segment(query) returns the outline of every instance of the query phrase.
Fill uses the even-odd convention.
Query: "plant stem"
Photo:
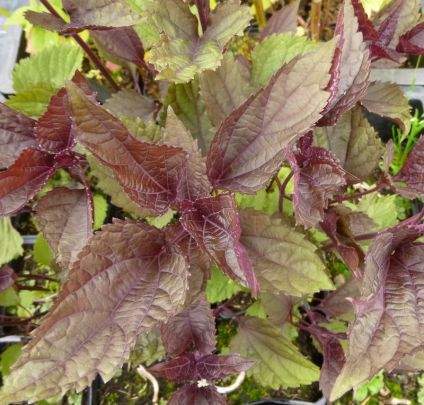
[[[106,68],[97,56],[82,39],[78,34],[71,34],[74,39],[83,50],[101,72],[105,78],[110,84],[115,91],[119,91],[120,88],[111,76]],[[51,14],[65,22],[62,18],[51,5],[48,0],[40,0],[44,6]]]
[[[339,203],[345,201],[355,200],[369,194],[379,191],[386,186],[385,185],[384,183],[380,183],[382,184],[378,184],[374,187],[364,191],[349,195],[341,196],[338,197],[331,201],[331,203],[335,203],[337,202]]]
[[[311,9],[311,29],[310,27],[312,41],[313,40],[317,41],[320,39],[320,35],[321,13],[321,0],[312,0]]]
[[[285,181],[281,184],[277,174],[276,181],[279,188],[280,195],[279,196],[278,208],[280,213],[284,212],[283,211],[283,199],[286,197],[285,192],[286,189],[288,184],[292,178],[295,172],[291,171],[284,180]]]
[[[263,5],[262,0],[253,0],[256,12],[256,17],[258,24],[260,28],[264,27],[266,23],[266,18],[264,9]]]
[[[207,11],[204,6],[203,0],[196,0],[195,2],[198,10],[200,21],[202,29],[202,31],[204,34],[207,28]],[[209,0],[208,0],[208,4],[209,4]]]

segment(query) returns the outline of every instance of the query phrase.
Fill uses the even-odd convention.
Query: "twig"
[[[279,187],[279,193],[280,191],[278,207],[280,213],[284,212],[283,211],[283,200],[286,196],[285,191],[287,187],[288,184],[292,178],[295,172],[291,171],[286,177],[282,185],[278,177],[276,179],[277,184]]]
[[[71,34],[74,39],[101,72],[112,87],[115,91],[119,91],[120,88],[111,76],[103,64],[96,55],[82,39],[78,34]],[[47,10],[54,16],[60,19],[65,22],[62,18],[51,5],[48,0],[40,0]]]
[[[355,200],[372,193],[377,192],[386,187],[386,184],[383,182],[378,184],[374,187],[364,191],[353,194],[341,196],[335,198],[329,203],[339,203],[345,201]]]
[[[202,31],[204,34],[207,28],[207,11],[204,6],[203,1],[204,0],[196,0],[195,2],[197,7],[201,25],[202,29]]]
[[[245,379],[246,373],[243,371],[238,375],[236,379],[231,385],[222,387],[220,386],[216,386],[218,393],[223,394],[227,394],[232,392],[239,388]]]
[[[253,0],[256,12],[256,17],[258,24],[260,28],[264,27],[266,24],[266,18],[264,9],[263,5],[262,0]]]
[[[137,368],[137,371],[141,377],[146,379],[150,381],[152,385],[153,389],[153,393],[152,402],[153,405],[157,405],[159,402],[159,385],[157,379],[141,365]]]
[[[312,40],[318,41],[320,38],[320,33],[321,11],[321,0],[312,0],[311,9],[311,29],[310,27],[311,36]]]

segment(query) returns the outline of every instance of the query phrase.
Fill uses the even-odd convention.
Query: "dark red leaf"
[[[69,81],[67,88],[75,125],[77,140],[87,148],[105,165],[111,169],[116,179],[131,198],[142,207],[151,209],[158,213],[164,213],[176,199],[185,167],[186,154],[181,149],[164,145],[149,144],[138,140],[130,134],[120,121],[101,107],[95,104],[74,84]]]
[[[233,354],[231,355],[219,356],[212,354],[199,358],[197,361],[197,370],[199,377],[208,381],[216,381],[221,380],[234,374],[237,374],[248,369],[253,366],[255,362],[244,358],[239,355]]]
[[[346,186],[349,180],[353,180],[352,176],[347,173],[340,165],[339,161],[332,153],[325,149],[311,146],[312,138],[310,133],[299,141],[297,149],[289,155],[289,159],[294,175],[294,196],[293,200],[296,217],[297,222],[307,227],[313,227],[318,225],[318,223],[324,220],[324,209],[328,207],[328,202],[336,195],[342,192]]]
[[[421,22],[412,29],[401,36],[398,44],[396,49],[398,52],[416,55],[420,55],[424,54],[424,22]]]
[[[193,383],[195,384],[186,385],[175,391],[169,400],[167,405],[226,405],[227,403],[223,397],[219,394],[217,390],[214,386],[198,387],[197,383]]]
[[[192,203],[187,202],[182,216],[181,223],[187,231],[194,239],[200,248],[204,250],[214,262],[218,264],[223,272],[237,282],[250,288],[255,295],[258,291],[259,287],[248,256],[246,251],[240,242],[240,238],[241,232],[237,206],[234,197],[229,195],[217,195],[219,196],[199,199]]]
[[[170,360],[159,363],[149,368],[149,371],[156,376],[162,377],[172,382],[180,383],[180,382],[197,380],[196,357],[194,353],[187,353],[172,360]]]
[[[0,168],[4,168],[10,166],[19,156],[23,150],[37,146],[34,134],[34,129],[35,121],[32,119],[8,107],[2,103],[0,103],[0,148],[1,152],[0,157]]]
[[[16,275],[14,271],[11,267],[7,266],[5,266],[0,268],[0,292],[5,290],[10,287],[14,284],[16,279]]]
[[[66,23],[60,18],[55,16],[50,13],[46,12],[36,12],[32,10],[25,11],[25,18],[32,24],[47,30],[57,32],[61,31]]]
[[[210,353],[215,350],[216,341],[215,332],[215,319],[208,303],[204,297],[200,297],[188,306],[181,312],[170,319],[167,323],[162,326],[161,330],[162,340],[166,350],[170,355],[175,356],[180,355],[186,351],[193,349],[202,353]]]
[[[101,48],[109,54],[122,60],[133,63],[140,67],[144,65],[144,49],[139,37],[132,27],[123,27],[104,31],[91,31],[90,35],[92,36]]]
[[[41,151],[33,149],[24,150],[16,162],[5,171],[0,173],[0,216],[6,216],[15,213],[31,200],[34,196],[43,186],[54,172],[54,161],[53,156]]]
[[[47,151],[53,153],[58,153],[63,151],[72,147],[74,143],[74,138],[72,128],[71,113],[66,89],[62,87],[51,99],[46,112],[37,122],[35,129],[35,134],[40,145]],[[82,74],[77,71],[72,80],[86,95],[94,98],[92,91]]]
[[[72,263],[76,260],[78,254],[86,244],[93,231],[93,210],[90,197],[85,189],[72,189],[61,187],[54,189],[44,196],[36,205],[36,218],[44,237],[47,241],[55,254],[57,263],[66,271],[70,268]]]

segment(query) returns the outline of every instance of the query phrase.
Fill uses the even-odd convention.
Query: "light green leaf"
[[[103,225],[108,213],[108,203],[104,196],[100,194],[95,194],[93,198],[94,208],[94,224],[93,229],[96,230],[100,228]]]
[[[243,288],[225,275],[217,267],[213,267],[211,273],[211,277],[207,284],[206,292],[208,301],[212,303],[220,302],[230,298],[238,292],[243,290]]]
[[[166,212],[166,213],[160,216],[152,217],[147,217],[146,220],[150,225],[155,226],[155,227],[160,229],[166,227],[173,218],[175,213],[176,212],[170,209]]]
[[[44,238],[41,233],[39,233],[35,242],[34,247],[34,258],[37,263],[41,266],[45,266],[49,267],[54,259],[54,254],[47,242]]]
[[[199,84],[197,78],[190,83],[186,84],[174,84],[169,87],[168,94],[164,103],[165,112],[170,105],[178,118],[182,121],[184,125],[191,133],[194,138],[198,140],[198,144],[203,153],[205,155],[213,136],[212,130],[212,124],[207,116],[205,104],[200,97]]]
[[[0,293],[0,306],[4,307],[15,306],[19,304],[20,300],[19,296],[16,291],[13,287],[10,287],[5,290],[1,292]]]
[[[290,33],[274,34],[266,38],[253,49],[252,56],[252,80],[256,87],[260,88],[266,85],[274,74],[285,64],[286,64],[298,55],[303,54],[315,48],[318,44],[305,37],[294,36]]]
[[[70,80],[77,69],[81,69],[83,57],[83,53],[80,47],[70,43],[58,44],[44,49],[38,53],[22,60],[15,67],[13,74],[13,85],[16,93],[24,92],[36,85],[40,83],[48,83],[57,89],[61,88],[64,84],[66,80]]]
[[[276,293],[283,292],[290,295],[299,297],[305,294],[316,292],[320,290],[333,290],[334,286],[326,271],[325,265],[317,254],[315,245],[308,240],[306,236],[281,218],[252,209],[245,209],[240,212],[240,219],[242,231],[240,240],[246,249],[251,260],[262,291],[267,291]]]
[[[57,89],[52,85],[48,83],[39,83],[24,91],[10,97],[5,103],[5,104],[18,111],[35,119],[41,117],[46,111],[50,99]]]
[[[389,227],[397,223],[397,205],[396,201],[399,197],[395,195],[382,195],[378,193],[372,193],[361,198],[358,204],[347,202],[345,204],[354,211],[361,211],[367,215],[377,224],[379,229]]]
[[[15,230],[11,222],[10,218],[6,217],[4,218],[0,218],[0,266],[7,263],[23,254],[23,240],[19,232]]]
[[[267,318],[267,314],[260,300],[257,300],[247,308],[246,312],[246,315],[262,319],[266,319]]]
[[[241,320],[239,324],[240,328],[238,333],[232,340],[230,346],[231,352],[238,353],[247,358],[255,361],[254,366],[247,371],[247,375],[252,375],[259,384],[275,389],[291,387],[297,387],[303,384],[309,384],[319,379],[319,368],[305,358],[291,342],[287,338],[283,336],[279,328],[272,325],[269,321],[257,318],[247,317]]]
[[[224,47],[233,36],[242,34],[250,20],[250,13],[248,8],[240,5],[240,0],[229,0],[219,4],[209,17],[209,24],[203,35],[199,37],[197,17],[191,13],[189,4],[180,0],[165,0],[160,2],[153,0],[146,0],[145,5],[145,15],[152,26],[161,34],[159,42],[154,45],[147,57],[159,72],[156,79],[165,79],[177,83],[186,83],[193,79],[196,74],[206,70],[215,70],[220,64]]]
[[[16,361],[20,355],[21,354],[22,344],[20,343],[16,343],[9,346],[5,349],[1,355],[1,371],[3,376],[9,375],[11,367]]]

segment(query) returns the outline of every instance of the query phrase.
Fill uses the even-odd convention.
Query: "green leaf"
[[[171,209],[170,209],[164,214],[159,216],[153,217],[147,217],[146,220],[150,225],[154,226],[159,229],[163,228],[170,223],[170,222],[173,218],[176,212]]]
[[[0,293],[0,306],[4,307],[15,306],[19,304],[20,302],[20,298],[16,291],[13,287],[10,287],[5,290],[1,292]]]
[[[398,209],[396,201],[399,197],[395,195],[382,195],[378,193],[372,193],[361,198],[358,204],[354,204],[349,202],[344,203],[354,211],[361,211],[367,215],[377,224],[379,228],[387,228],[397,223],[397,211]]]
[[[43,82],[45,83],[36,83],[34,86],[10,97],[5,103],[6,105],[35,119],[39,118],[46,112],[49,101],[57,89],[51,84]]]
[[[205,105],[203,101],[200,97],[199,86],[199,81],[196,79],[187,84],[182,84],[172,85],[169,87],[168,94],[164,103],[165,112],[170,105],[178,118],[182,121],[184,125],[191,133],[194,138],[198,140],[199,147],[205,155],[213,136],[212,129],[212,124],[209,119],[207,114]]]
[[[305,358],[291,342],[287,338],[283,336],[279,329],[266,320],[249,317],[241,318],[240,324],[240,328],[237,334],[232,340],[230,346],[231,352],[238,353],[247,358],[256,361],[255,365],[247,371],[247,375],[252,375],[259,384],[275,389],[291,387],[297,387],[303,384],[308,384],[319,379],[319,368]]]
[[[156,79],[165,79],[177,83],[185,83],[193,79],[196,74],[206,70],[214,70],[219,67],[222,57],[222,53],[225,46],[233,36],[242,34],[250,21],[250,13],[248,8],[240,5],[240,0],[229,0],[219,4],[209,17],[209,25],[201,37],[198,32],[198,19],[191,13],[189,4],[180,0],[165,0],[160,2],[153,0],[146,0],[145,5],[145,15],[152,26],[161,34],[159,42],[153,47],[148,56],[149,60],[159,72]]]
[[[22,344],[20,343],[15,343],[6,348],[1,355],[1,371],[3,376],[9,375],[10,373],[11,366],[15,363],[19,356],[20,356],[22,348]]]
[[[13,74],[13,85],[15,90],[18,94],[27,90],[40,83],[48,83],[57,89],[61,88],[64,84],[66,80],[70,80],[73,76],[76,70],[82,67],[83,53],[81,48],[75,45],[66,43],[67,44],[58,44],[44,49],[38,53],[22,60],[15,67]]]
[[[294,36],[290,33],[274,34],[266,38],[255,47],[252,53],[252,81],[258,88],[266,85],[274,74],[285,64],[286,64],[298,55],[303,54],[315,48],[318,44],[305,37]]]
[[[211,273],[211,277],[207,284],[206,292],[208,301],[212,303],[220,302],[228,299],[235,295],[238,292],[243,290],[243,288],[232,280],[227,277],[223,272],[216,267],[213,267]]]
[[[248,307],[245,313],[249,316],[258,318],[262,319],[266,319],[267,318],[267,314],[260,300],[258,300]]]
[[[6,218],[0,218],[0,246],[1,244],[0,253],[0,266],[7,263],[23,254],[23,240],[19,232],[15,230],[11,222],[10,218],[4,217]]]
[[[47,242],[44,238],[41,233],[39,233],[35,242],[34,247],[34,258],[37,263],[41,266],[50,266],[54,258],[54,254]]]
[[[104,223],[106,219],[108,211],[108,203],[105,197],[100,194],[95,194],[93,198],[94,208],[94,222],[93,229],[96,230],[100,228]]]
[[[307,240],[306,236],[281,218],[271,216],[263,212],[252,209],[245,209],[240,212],[240,219],[242,231],[240,240],[246,249],[251,260],[262,291],[267,291],[277,293],[282,292],[294,296],[301,296],[307,293],[312,293],[321,290],[333,290],[334,286],[326,271],[325,265],[317,254],[315,245]]]

